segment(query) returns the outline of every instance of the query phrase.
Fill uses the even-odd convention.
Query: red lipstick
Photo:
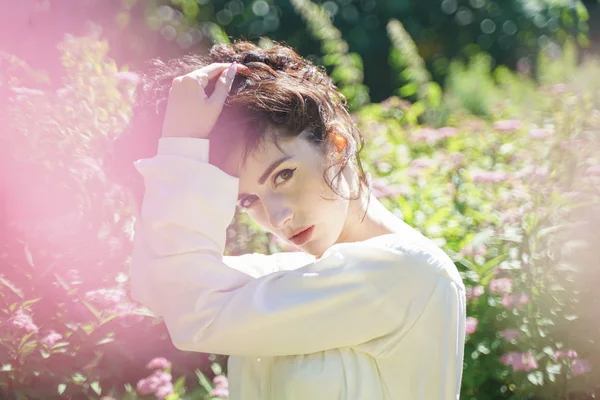
[[[311,238],[313,230],[314,230],[314,225],[313,225],[309,227],[304,227],[299,229],[292,234],[289,238],[289,240],[293,243],[298,246],[300,246],[304,244]]]

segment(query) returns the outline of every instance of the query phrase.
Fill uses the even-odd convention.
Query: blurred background
[[[182,352],[173,347],[162,321],[129,300],[127,271],[134,217],[124,184],[110,167],[115,141],[127,134],[140,73],[152,58],[170,59],[190,53],[205,54],[212,45],[246,38],[265,48],[282,41],[327,70],[346,97],[354,119],[366,138],[363,160],[373,179],[373,193],[401,218],[437,242],[456,262],[468,290],[468,330],[461,399],[594,399],[600,396],[600,303],[595,292],[600,283],[600,77],[600,3],[595,0],[146,0],[3,0],[0,8],[0,399],[198,399],[227,398],[226,357]],[[244,214],[237,214],[229,230],[227,254],[274,253],[290,249],[252,224]]]

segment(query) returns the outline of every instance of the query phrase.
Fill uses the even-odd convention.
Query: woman
[[[144,179],[145,192],[136,228],[131,267],[132,297],[163,317],[174,345],[181,350],[229,355],[230,399],[312,399],[411,399],[459,399],[465,331],[465,291],[454,263],[433,243],[385,209],[369,191],[368,180],[360,165],[358,149],[361,139],[346,110],[344,99],[326,74],[282,44],[265,51],[248,42],[213,46],[208,58],[186,57],[158,67],[142,86],[156,104],[167,104],[157,154],[134,163]],[[309,255],[310,259],[290,255],[223,257],[227,226],[231,222],[236,205],[243,208],[260,226]]]

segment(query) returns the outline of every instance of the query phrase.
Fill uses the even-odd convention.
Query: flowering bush
[[[488,71],[492,86],[482,118],[473,114],[470,101],[460,96],[459,82],[480,64],[458,67],[439,107],[444,126],[415,124],[421,114],[395,96],[382,103],[363,106],[353,116],[368,140],[363,157],[373,178],[373,191],[387,207],[443,247],[458,265],[468,290],[467,340],[461,399],[579,399],[600,394],[600,339],[599,302],[593,290],[600,280],[600,274],[594,268],[598,249],[593,246],[599,235],[600,133],[600,82],[593,79],[600,71],[597,63],[582,64],[574,75],[569,60],[541,63],[540,85],[503,69]],[[226,398],[229,392],[223,358],[181,352],[173,348],[164,325],[128,299],[126,268],[130,248],[132,212],[126,192],[111,179],[102,160],[109,159],[111,141],[122,132],[128,121],[136,75],[120,69],[106,57],[107,45],[92,38],[68,39],[62,44],[63,63],[68,73],[64,85],[55,90],[41,83],[39,90],[20,88],[18,77],[5,77],[2,86],[11,101],[3,105],[0,149],[7,149],[2,172],[2,201],[5,207],[1,228],[3,243],[0,282],[0,398],[144,398],[179,399]],[[260,232],[240,213],[230,231],[228,254],[252,251],[271,253],[282,249],[282,243]]]

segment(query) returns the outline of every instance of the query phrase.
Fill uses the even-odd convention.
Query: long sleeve
[[[207,163],[208,142],[202,139],[161,139],[158,155],[152,158],[137,161],[136,166],[144,178],[146,191],[136,228],[131,266],[132,297],[162,316],[175,346],[182,350],[245,356],[276,356],[311,353],[336,348],[358,345],[392,333],[410,329],[441,280],[441,276],[423,260],[412,255],[365,242],[334,245],[320,258],[298,269],[280,271],[257,277],[227,266],[222,260],[226,228],[233,216],[239,181]]]

